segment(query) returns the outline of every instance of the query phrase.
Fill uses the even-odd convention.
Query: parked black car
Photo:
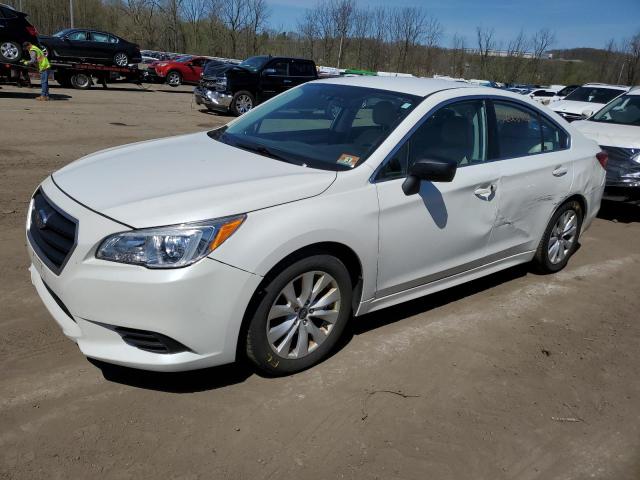
[[[40,43],[48,49],[50,60],[92,62],[123,67],[133,63],[139,63],[142,59],[139,46],[110,33],[93,30],[81,29],[66,29],[56,33],[52,36],[39,36]]]
[[[199,86],[194,91],[195,99],[197,104],[204,105],[210,110],[215,111],[230,112],[237,116],[247,112],[258,104],[286,90],[301,84],[318,78],[315,64],[312,60],[284,57],[254,56],[237,65],[212,66],[210,71],[205,71]]]
[[[39,44],[37,36],[38,33],[35,27],[26,19],[27,14],[18,11],[4,4],[0,4],[0,62],[17,63],[23,58],[22,42],[29,42],[35,45]]]

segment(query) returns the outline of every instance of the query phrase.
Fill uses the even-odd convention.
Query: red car
[[[147,73],[149,80],[156,80],[162,83],[166,83],[172,87],[176,87],[184,83],[197,84],[200,80],[201,74],[205,64],[210,60],[205,57],[199,57],[185,56],[173,60],[159,61],[151,63],[148,68]]]

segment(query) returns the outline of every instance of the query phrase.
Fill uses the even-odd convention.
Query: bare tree
[[[626,44],[624,48],[624,64],[626,67],[626,85],[634,85],[640,81],[640,30],[636,35],[625,42]]]
[[[496,46],[495,33],[493,28],[490,29],[482,27],[477,27],[477,36],[478,50],[480,57],[480,75],[483,79],[488,77],[489,73],[490,56],[493,55]]]
[[[331,18],[335,26],[335,34],[339,41],[339,46],[337,60],[337,68],[340,68],[343,52],[347,47],[347,42],[352,29],[352,25],[355,8],[355,0],[332,0],[330,7],[331,14]]]
[[[238,50],[239,36],[242,30],[247,27],[248,17],[248,5],[247,0],[221,0],[220,5],[220,17],[228,32],[229,40],[231,44],[230,55],[234,58],[238,58]]]
[[[386,58],[387,42],[389,31],[389,27],[388,23],[389,17],[388,10],[384,7],[376,7],[371,14],[371,33],[369,37],[370,45],[367,66],[370,70],[378,71],[381,66],[382,60]]]
[[[458,77],[463,77],[465,73],[466,58],[465,43],[464,38],[457,33],[453,35],[451,54],[451,72],[453,76]]]
[[[298,28],[305,47],[306,55],[310,58],[315,58],[315,46],[320,34],[317,18],[316,19],[317,10],[306,9],[302,20],[298,22]]]
[[[538,80],[541,61],[545,53],[554,42],[555,40],[555,34],[548,29],[542,29],[535,33],[531,40],[532,55],[533,55],[530,72],[530,79],[532,83],[537,83]]]
[[[364,54],[367,43],[367,37],[371,28],[372,18],[371,11],[367,8],[365,9],[357,9],[354,15],[353,30],[353,36],[356,47],[356,65],[361,68],[364,64]]]
[[[248,0],[247,8],[248,22],[248,31],[250,38],[251,54],[256,55],[259,51],[259,44],[260,34],[265,30],[270,13],[266,0]]]
[[[406,71],[407,59],[412,50],[422,39],[424,35],[425,24],[427,20],[426,14],[422,8],[412,7],[402,7],[393,11],[391,22],[391,40],[398,46],[398,52],[397,67],[398,71]]]
[[[519,79],[525,68],[527,63],[526,55],[528,46],[528,41],[522,29],[517,36],[507,44],[507,58],[505,62],[505,70],[502,80],[508,83],[514,83]]]
[[[190,46],[194,48],[197,52],[200,48],[200,30],[203,20],[207,13],[209,0],[187,0],[182,6],[182,15],[186,20],[190,28],[190,32],[192,36]]]

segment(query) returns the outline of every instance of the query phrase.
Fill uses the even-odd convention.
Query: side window
[[[91,40],[97,42],[105,43],[109,43],[109,36],[106,34],[101,33],[97,32],[91,32]]]
[[[526,108],[515,104],[499,101],[494,101],[497,131],[497,137],[499,152],[498,158],[510,158],[521,157],[542,152],[541,135],[539,116]]]
[[[459,166],[472,165],[487,161],[487,152],[488,134],[485,104],[480,100],[473,101],[464,101],[444,106],[431,115],[411,136],[403,146],[393,157],[389,158],[379,173],[377,180],[386,180],[405,177],[407,173],[407,167],[419,159],[428,158],[455,161]]]
[[[287,76],[288,74],[288,62],[284,61],[278,61],[270,64],[267,68],[274,69],[275,71],[275,75],[280,76]]]
[[[543,147],[543,151],[546,152],[561,150],[568,147],[568,138],[566,133],[562,130],[543,117],[542,116],[541,121]]]
[[[310,77],[314,76],[314,68],[312,64],[308,62],[294,61],[290,64],[290,69],[289,73],[291,76],[302,77]]]
[[[116,37],[110,36],[109,37],[109,43],[118,43],[118,39]]]
[[[86,32],[82,31],[71,32],[67,37],[68,39],[72,41],[84,41],[87,39]]]

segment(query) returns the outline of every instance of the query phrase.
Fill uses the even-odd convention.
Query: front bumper
[[[207,108],[222,111],[228,111],[232,101],[233,95],[199,86],[194,89],[194,96],[197,105],[205,105]]]
[[[89,210],[67,197],[48,179],[41,188],[58,207],[78,219],[78,243],[64,269],[57,275],[42,262],[28,242],[31,280],[43,302],[66,336],[75,341],[86,356],[107,362],[141,369],[163,371],[181,371],[225,364],[235,360],[237,341],[243,316],[250,299],[262,277],[208,258],[182,269],[154,270],[95,259],[95,249],[102,238],[111,233],[126,230],[123,226]],[[187,348],[177,353],[154,353],[126,343],[118,327],[156,333],[174,340]]]

